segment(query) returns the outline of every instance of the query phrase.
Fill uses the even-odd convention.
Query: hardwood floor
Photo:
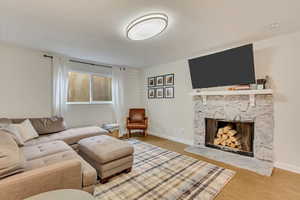
[[[133,137],[136,139],[182,154],[201,160],[212,163],[216,165],[236,171],[236,174],[230,182],[228,183],[217,197],[216,200],[300,200],[300,174],[292,173],[284,170],[278,169],[274,169],[273,174],[271,177],[262,176],[250,171],[238,168],[219,162],[208,159],[204,157],[186,152],[183,150],[188,146],[183,144],[153,136],[149,136],[145,137]]]

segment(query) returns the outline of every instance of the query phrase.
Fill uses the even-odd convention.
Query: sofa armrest
[[[41,193],[59,189],[81,189],[82,186],[81,165],[80,161],[76,160],[70,160],[68,161],[64,161],[60,163],[55,164],[40,168],[17,174],[0,180],[0,199],[11,200],[20,200]]]

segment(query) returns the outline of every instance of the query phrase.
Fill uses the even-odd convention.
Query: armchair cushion
[[[130,109],[129,114],[129,118],[131,119],[129,119],[131,123],[144,123],[145,117],[145,109]]]
[[[147,125],[143,123],[129,123],[127,126],[127,128],[132,129],[146,129],[147,127]]]

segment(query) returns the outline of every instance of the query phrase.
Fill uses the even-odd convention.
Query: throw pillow
[[[0,131],[0,179],[1,179],[14,174],[20,172],[24,171],[26,161],[24,156],[22,152],[14,140],[11,136],[11,135],[5,132]]]
[[[0,130],[2,130],[10,134],[19,146],[23,146],[24,145],[24,141],[20,133],[16,127],[11,126],[11,124],[0,124]]]
[[[63,118],[61,117],[51,117],[47,118],[34,118],[30,119],[32,125],[38,133],[40,135],[50,134],[60,132],[66,130],[66,125]]]
[[[38,137],[39,136],[35,129],[33,127],[29,119],[26,119],[25,121],[19,124],[11,124],[12,127],[16,127],[18,130],[23,139],[24,142],[26,142],[30,140]]]

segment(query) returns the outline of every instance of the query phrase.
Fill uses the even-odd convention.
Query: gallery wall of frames
[[[168,99],[175,98],[175,93],[174,89],[175,83],[175,75],[173,74],[164,74],[166,75],[162,75],[148,78],[148,99],[164,99],[162,98]]]

